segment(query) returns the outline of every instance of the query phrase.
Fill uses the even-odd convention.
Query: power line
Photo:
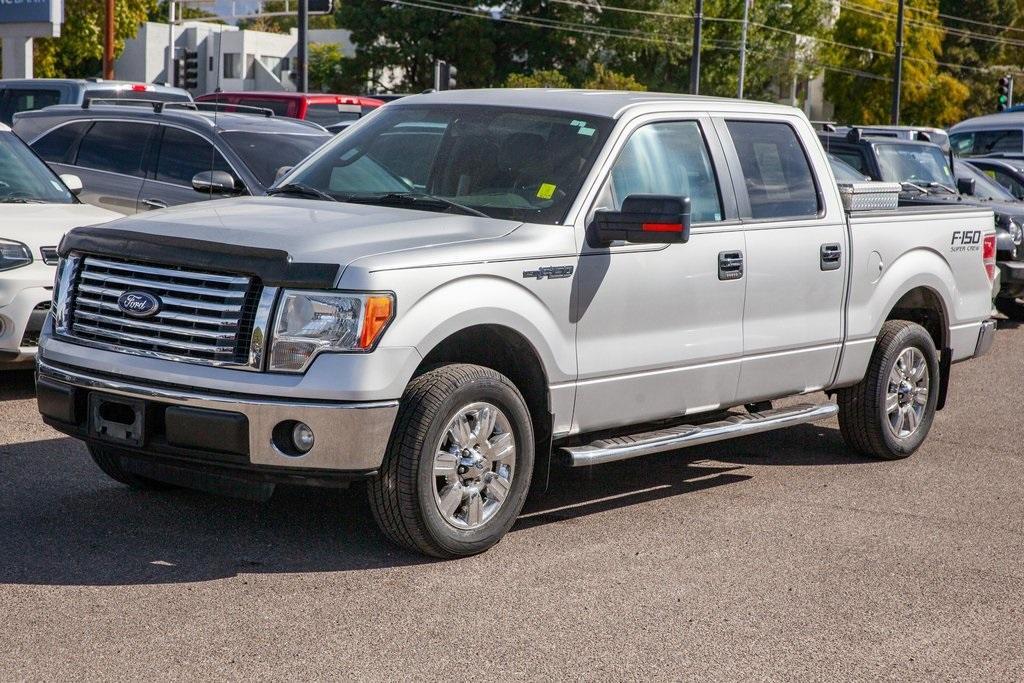
[[[992,28],[1004,31],[1011,31],[1024,32],[1024,28],[1017,28],[1012,26],[980,21],[938,12],[935,16],[945,19]],[[907,6],[905,10],[917,12],[929,12],[929,10]],[[879,0],[890,5],[896,5],[898,0]]]
[[[999,37],[946,26],[941,24],[908,17],[904,20],[909,24],[941,31],[953,35],[981,41],[1018,47],[1024,47],[1024,40]],[[840,6],[851,11],[875,18],[893,22],[896,18],[894,14],[857,4],[848,0],[840,0]]]

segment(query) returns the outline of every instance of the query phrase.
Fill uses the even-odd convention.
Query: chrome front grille
[[[258,281],[246,276],[202,272],[184,268],[138,263],[107,257],[86,256],[71,259],[66,313],[58,318],[58,332],[86,343],[128,353],[213,365],[250,366],[259,361],[252,353],[253,329],[263,290]],[[143,292],[159,299],[159,311],[144,319],[126,314],[118,302],[126,292]]]

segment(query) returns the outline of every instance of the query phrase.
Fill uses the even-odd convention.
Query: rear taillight
[[[984,237],[983,244],[982,255],[985,269],[990,283],[994,280],[996,272],[996,236],[993,234]]]

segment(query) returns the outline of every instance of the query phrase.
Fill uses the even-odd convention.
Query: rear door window
[[[88,121],[79,121],[60,126],[52,130],[44,135],[30,146],[43,159],[48,162],[61,163],[69,163],[74,157],[77,145],[83,134],[92,123]]]
[[[754,121],[726,121],[729,133],[738,155],[753,218],[760,219],[799,218],[816,216],[820,208],[818,194],[809,162],[793,128],[786,123]]]
[[[148,124],[120,121],[97,121],[84,136],[79,146],[76,165],[86,168],[139,177],[143,177],[143,160],[150,136],[156,127]]]
[[[194,176],[202,171],[225,171],[236,175],[228,163],[209,141],[194,133],[177,128],[165,126],[156,166],[156,180],[189,187]]]

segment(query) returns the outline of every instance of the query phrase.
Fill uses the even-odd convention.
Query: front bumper
[[[38,341],[52,296],[54,268],[43,264],[32,264],[26,267],[0,273],[0,367],[32,363],[36,355]]]
[[[85,441],[159,460],[173,459],[179,463],[312,475],[350,474],[371,475],[381,464],[398,408],[398,401],[346,402],[291,400],[285,397],[259,398],[234,394],[201,392],[177,387],[150,385],[72,368],[40,360],[37,372],[39,406],[44,422],[58,430]],[[135,402],[144,418],[139,441],[134,443],[107,438],[97,433],[90,398],[92,394]],[[275,428],[290,421],[302,421],[311,427],[316,438],[313,447],[305,455],[290,455],[275,445]]]

